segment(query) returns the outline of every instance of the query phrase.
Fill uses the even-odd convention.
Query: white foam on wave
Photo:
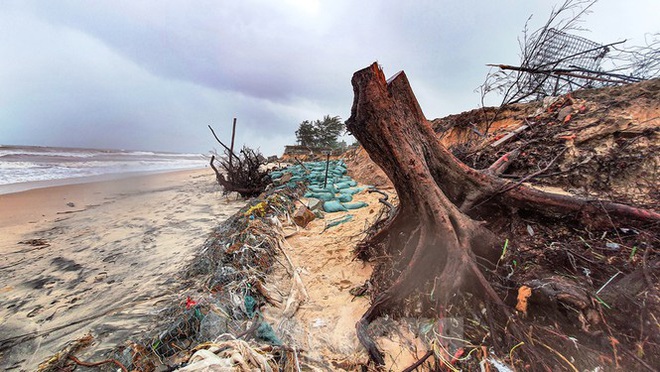
[[[134,172],[154,172],[201,168],[207,164],[206,158],[200,154],[159,153],[144,151],[134,151],[84,150],[54,148],[14,147],[8,148],[0,147],[0,185],[7,185],[19,183],[44,181]]]

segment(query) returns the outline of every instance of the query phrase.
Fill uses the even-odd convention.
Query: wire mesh
[[[555,29],[549,29],[545,32],[540,34],[534,45],[538,45],[537,49],[533,51],[526,66],[532,70],[523,81],[521,90],[534,93],[539,98],[547,96],[554,96],[567,93],[579,87],[594,87],[598,85],[602,85],[602,81],[587,78],[597,76],[601,68],[601,62],[609,50],[607,47],[582,37],[571,35]],[[557,74],[558,70],[567,73]],[[551,75],[550,71],[556,72]]]

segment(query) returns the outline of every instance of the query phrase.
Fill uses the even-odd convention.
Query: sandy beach
[[[51,187],[0,195],[0,277],[0,368],[4,370],[34,370],[43,359],[59,351],[67,342],[90,332],[96,337],[94,349],[101,351],[140,334],[164,305],[179,298],[174,290],[179,290],[177,274],[203,242],[211,229],[243,206],[244,200],[224,197],[210,170],[203,169],[140,176],[99,182]]]

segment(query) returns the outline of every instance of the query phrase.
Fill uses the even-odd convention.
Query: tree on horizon
[[[298,144],[302,146],[315,147],[325,147],[336,148],[340,147],[341,142],[338,142],[338,138],[345,130],[345,126],[340,117],[336,116],[332,117],[328,115],[325,115],[322,120],[318,120],[312,121],[306,120],[300,123],[298,130],[295,132]]]

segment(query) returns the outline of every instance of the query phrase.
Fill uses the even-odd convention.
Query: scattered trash
[[[525,314],[527,314],[528,299],[531,295],[532,294],[532,290],[530,287],[523,285],[518,290],[516,309],[517,310]]]
[[[323,201],[319,199],[313,198],[308,198],[307,201],[307,206],[310,210],[314,211],[322,209],[323,205]]]
[[[251,370],[268,371],[273,371],[278,369],[276,364],[274,363],[272,355],[269,355],[266,351],[255,348],[243,340],[236,339],[219,343],[210,344],[204,348],[197,350],[190,358],[186,366],[175,370],[181,372],[233,370],[249,371]]]
[[[327,322],[325,320],[318,318],[317,319],[316,318],[312,324],[312,327],[315,328],[319,328],[327,326]]]
[[[344,223],[352,220],[354,216],[352,214],[348,214],[348,215],[342,217],[334,220],[329,221],[326,225],[324,229],[324,231],[332,227],[337,226]]]
[[[620,249],[620,244],[612,242],[607,242],[606,245],[606,247],[610,249],[610,250],[617,251]]]
[[[316,217],[312,211],[305,206],[301,206],[296,212],[294,215],[293,219],[296,224],[301,227],[305,228],[309,223],[310,222],[316,218]]]
[[[530,236],[534,236],[534,232],[533,228],[529,225],[527,225],[527,231]]]
[[[305,287],[303,283],[298,270],[294,270],[293,273],[292,284],[289,296],[286,303],[286,306],[283,312],[283,316],[286,318],[291,318],[295,313],[298,309],[300,305],[308,300],[309,296]]]

